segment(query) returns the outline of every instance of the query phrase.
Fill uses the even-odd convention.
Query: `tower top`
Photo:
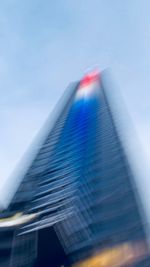
[[[96,70],[93,71],[87,74],[81,79],[80,84],[80,88],[82,88],[90,85],[94,82],[98,81],[100,78],[100,72]]]

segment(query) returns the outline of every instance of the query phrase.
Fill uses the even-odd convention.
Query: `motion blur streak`
[[[114,247],[107,250],[102,251],[101,253],[97,254],[92,257],[74,265],[71,267],[98,267],[96,266],[103,267],[120,267],[129,264],[133,264],[137,262],[143,258],[148,252],[147,247],[141,242],[140,244],[140,242],[136,244],[129,243],[125,243],[119,246]]]

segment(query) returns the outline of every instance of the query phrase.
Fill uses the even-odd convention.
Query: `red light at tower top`
[[[80,88],[82,88],[88,86],[97,81],[99,81],[100,77],[100,73],[98,71],[95,71],[91,72],[84,76],[82,80],[81,78],[80,84]]]
[[[92,99],[92,98],[95,94],[97,92],[97,88],[99,88],[100,74],[99,72],[95,70],[87,74],[80,80],[79,85],[77,89],[76,96],[76,100],[83,99],[85,100]]]

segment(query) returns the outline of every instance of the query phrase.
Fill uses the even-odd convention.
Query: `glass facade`
[[[138,266],[138,261],[143,261],[143,267],[148,265],[149,260],[145,260],[148,254],[148,247],[143,222],[141,205],[139,199],[133,175],[117,131],[110,104],[107,98],[103,82],[102,75],[95,73],[91,73],[83,78],[81,81],[73,85],[71,93],[66,99],[62,107],[59,115],[52,128],[48,133],[46,138],[22,181],[21,185],[16,193],[8,210],[16,212],[19,210],[25,214],[34,214],[35,218],[19,227],[19,232],[23,239],[31,234],[35,240],[36,234],[43,229],[53,228],[56,234],[66,256],[68,265],[80,267],[85,266],[90,267],[101,266],[106,267],[131,266]],[[52,247],[52,241],[47,244]],[[37,253],[33,253],[35,259]],[[28,256],[31,258],[31,252]]]

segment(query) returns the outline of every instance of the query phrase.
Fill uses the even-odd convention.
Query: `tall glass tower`
[[[113,116],[111,105],[107,96],[103,79],[103,75],[95,71],[86,75],[79,82],[72,84],[56,111],[55,118],[39,150],[23,178],[21,183],[7,211],[7,217],[0,220],[0,235],[4,236],[11,232],[9,244],[9,266],[34,266],[39,267],[56,266],[91,267],[100,266],[105,267],[150,266],[148,247],[143,220],[143,213],[134,178],[122,143]]]

